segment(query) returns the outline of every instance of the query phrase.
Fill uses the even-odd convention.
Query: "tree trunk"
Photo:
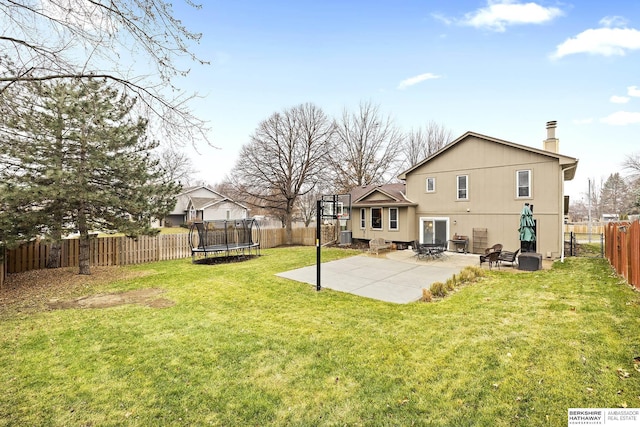
[[[83,203],[78,212],[78,227],[80,235],[79,238],[79,275],[90,275],[90,262],[89,231],[87,227],[86,214]]]
[[[287,199],[286,210],[284,220],[285,218],[285,241],[287,245],[293,245],[292,224],[292,220],[294,207],[294,203],[295,199]]]
[[[49,255],[46,265],[47,268],[61,268],[61,244],[62,238],[61,225],[63,220],[61,215],[56,214],[53,220],[55,224],[52,229],[50,237],[52,241],[51,245],[51,249]]]
[[[61,264],[61,239],[59,238],[51,237],[53,238],[49,255],[46,265],[47,268],[60,268]]]
[[[292,232],[292,223],[291,216],[290,214],[286,216],[285,233],[285,241],[287,245],[292,245],[293,241]]]

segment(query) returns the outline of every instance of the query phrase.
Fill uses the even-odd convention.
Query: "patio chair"
[[[517,249],[515,252],[505,251],[501,251],[499,257],[499,263],[506,262],[512,263],[511,264],[511,266],[514,267],[517,265],[517,256],[520,250],[521,249]]]
[[[447,257],[446,252],[446,243],[443,243],[439,241],[436,241],[436,243],[431,245],[429,245],[429,250],[433,258],[439,259],[441,260],[446,258]]]
[[[414,254],[417,258],[418,259],[426,258],[426,257],[430,256],[430,253],[428,249],[424,245],[419,243],[418,241],[414,241],[412,247]]]
[[[415,257],[420,258],[420,254],[419,243],[416,241],[414,241],[411,246],[413,252]]]
[[[480,266],[484,262],[489,262],[489,268],[490,270],[493,264],[497,265],[499,269],[499,257],[501,253],[503,245],[501,244],[496,244],[491,247],[486,249],[485,250],[485,254],[480,256]]]
[[[413,256],[414,256],[419,259],[424,258],[429,255],[424,250],[424,248],[416,239],[411,246],[411,250],[413,250]]]

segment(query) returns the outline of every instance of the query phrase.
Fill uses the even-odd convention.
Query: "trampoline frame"
[[[189,236],[189,240],[192,256],[192,262],[196,262],[196,255],[203,255],[205,259],[209,256],[232,258],[232,256],[241,257],[255,255],[260,256],[260,230],[259,223],[253,218],[244,218],[242,219],[213,220],[194,222],[190,227]],[[258,241],[254,241],[254,234],[256,235]]]

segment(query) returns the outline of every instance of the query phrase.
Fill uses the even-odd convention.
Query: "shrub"
[[[456,284],[455,281],[455,276],[453,276],[453,277],[446,280],[445,285],[447,290],[450,291],[454,290]]]
[[[438,297],[445,297],[447,294],[447,290],[445,284],[441,282],[435,282],[431,284],[430,291],[433,296]]]
[[[444,282],[434,282],[431,286],[429,290],[423,288],[423,295],[420,301],[431,301],[433,297],[443,298],[447,295],[449,291],[453,291],[457,285],[458,286],[477,281],[478,277],[483,277],[487,274],[482,268],[475,266],[468,266],[461,270],[457,277],[455,274]]]
[[[458,277],[460,283],[465,283],[475,281],[479,277],[483,277],[487,273],[479,267],[475,266],[466,266],[460,273]]]
[[[482,277],[486,276],[486,271],[481,268],[482,267],[476,266],[469,266],[465,268],[468,269],[474,273],[475,277],[475,278]]]

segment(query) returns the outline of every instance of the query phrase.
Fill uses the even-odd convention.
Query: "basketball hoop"
[[[325,219],[339,219],[344,221],[350,219],[351,205],[351,198],[350,194],[338,194],[336,195],[322,195],[320,201],[320,205],[322,208],[322,217]]]

